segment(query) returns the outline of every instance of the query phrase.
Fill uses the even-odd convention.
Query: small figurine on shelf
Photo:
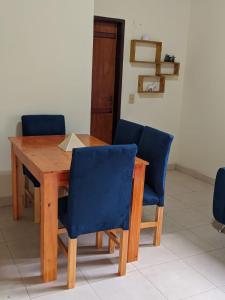
[[[166,54],[164,60],[164,62],[170,62],[170,55]]]
[[[148,84],[146,88],[146,92],[154,92],[158,91],[158,83],[156,82],[152,82]]]
[[[171,55],[166,54],[164,60],[164,62],[175,62],[175,56],[174,55],[170,56]]]
[[[171,56],[170,58],[170,62],[175,62],[175,56]]]

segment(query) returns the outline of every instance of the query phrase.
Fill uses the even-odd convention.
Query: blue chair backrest
[[[165,182],[167,167],[168,159],[171,145],[173,138],[173,136],[169,134],[153,128],[146,126],[143,131],[140,141],[139,145],[138,156],[143,159],[149,162],[149,165],[146,169],[146,176],[145,181],[153,190],[158,196],[160,201],[159,205],[164,205]]]
[[[117,125],[117,126],[114,139],[113,142],[113,144],[118,144],[116,145],[123,144],[134,144],[138,145],[144,126],[128,121],[121,119],[120,119]]]
[[[225,224],[225,168],[220,168],[217,173],[215,183],[213,201],[213,214],[215,219],[219,222],[223,224]]]
[[[70,175],[69,192],[67,208],[67,216],[68,222],[67,227],[70,237],[76,238],[78,235],[88,233],[118,228],[129,229],[129,217],[131,201],[132,177],[137,147],[136,145],[124,145],[116,146],[91,147],[75,149],[73,151]]]
[[[23,136],[32,136],[51,135],[64,135],[65,133],[65,120],[63,115],[24,115],[21,117],[22,123],[22,130]]]

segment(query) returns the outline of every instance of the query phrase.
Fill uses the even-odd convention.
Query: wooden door
[[[91,135],[96,137],[108,143],[112,143],[113,121],[113,114],[115,90],[116,70],[117,42],[117,24],[113,22],[96,21],[95,19],[94,26],[93,58],[92,85],[92,92],[91,115]]]

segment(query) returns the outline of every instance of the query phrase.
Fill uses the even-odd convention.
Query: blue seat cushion
[[[144,188],[143,205],[158,205],[160,204],[160,200],[156,193],[153,190],[146,182]]]
[[[24,175],[25,175],[31,180],[35,187],[40,187],[40,183],[39,182],[32,174],[24,165],[23,167],[23,171]]]

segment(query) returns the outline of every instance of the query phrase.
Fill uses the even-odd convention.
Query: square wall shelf
[[[138,80],[138,93],[143,94],[159,94],[164,93],[165,89],[165,77],[161,76],[143,75],[139,75]],[[146,89],[145,85],[148,84],[147,88]]]
[[[156,75],[159,76],[177,76],[179,75],[180,65],[180,63],[176,62],[161,62],[158,64],[156,64]],[[163,68],[167,70],[165,72],[163,69]],[[170,71],[171,69],[171,73]]]
[[[131,40],[130,57],[130,62],[133,63],[142,63],[151,64],[160,63],[161,58],[162,46],[162,42],[153,41],[139,40]],[[149,46],[149,48],[156,48],[154,49],[155,51],[154,60],[142,60],[137,58],[136,55],[137,50],[137,46],[142,46]]]
[[[180,63],[176,62],[167,62],[161,61],[162,47],[162,42],[157,41],[139,40],[135,39],[131,40],[130,57],[130,63],[149,64],[154,65],[155,69],[154,75],[138,75],[138,93],[143,94],[161,94],[165,92],[165,79],[168,77],[174,77],[179,75]],[[138,53],[137,49],[138,50],[143,52]],[[142,56],[142,58],[138,58],[138,56]],[[151,56],[151,50],[152,52],[152,59]]]

